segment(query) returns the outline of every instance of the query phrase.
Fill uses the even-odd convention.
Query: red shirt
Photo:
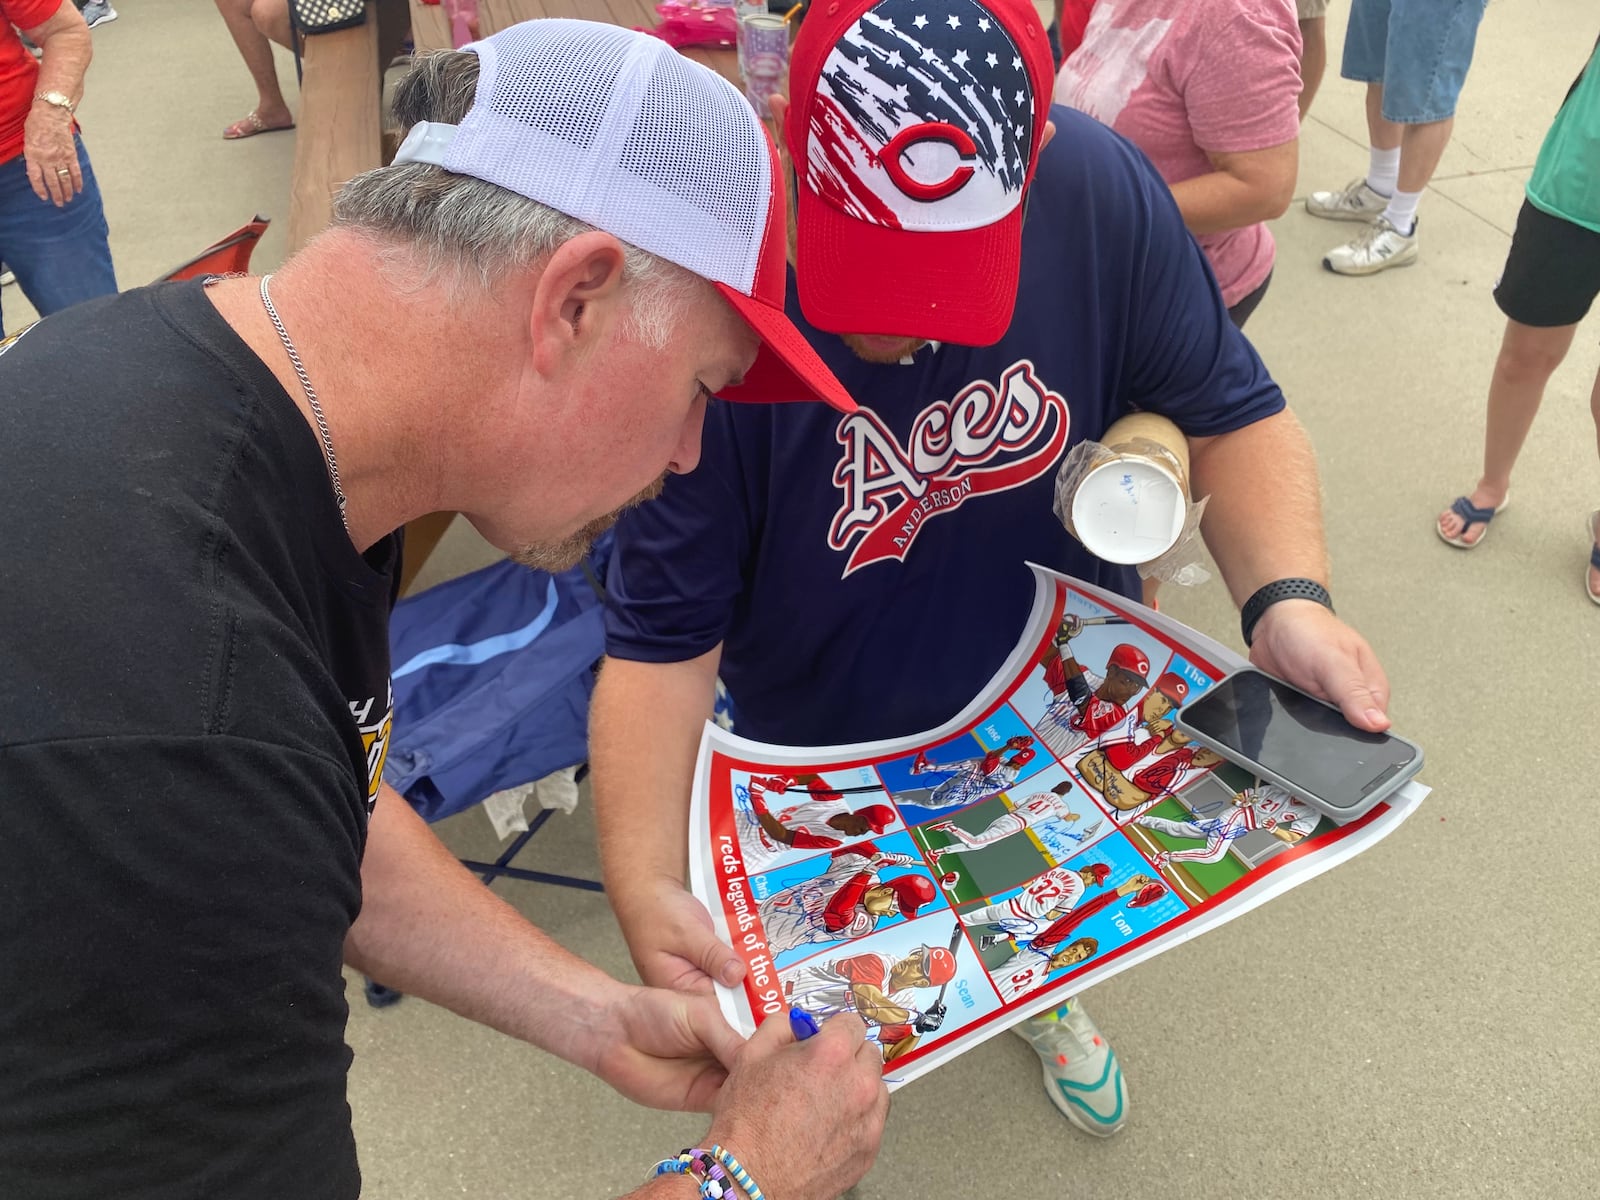
[[[1058,28],[1059,38],[1064,59],[1071,56],[1081,44],[1096,0],[1064,0]]]
[[[43,24],[59,10],[62,0],[0,0],[0,163],[7,162],[21,154],[23,150],[25,120],[31,108],[37,86],[38,66],[22,41],[16,30],[34,28]]]

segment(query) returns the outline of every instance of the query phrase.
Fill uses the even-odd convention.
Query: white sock
[[[1405,192],[1396,188],[1391,196],[1387,207],[1383,215],[1398,232],[1405,236],[1410,236],[1414,231],[1417,210],[1422,192]]]
[[[1369,169],[1366,179],[1367,185],[1380,194],[1389,197],[1394,191],[1397,184],[1401,152],[1399,147],[1387,150],[1374,147],[1369,148]]]

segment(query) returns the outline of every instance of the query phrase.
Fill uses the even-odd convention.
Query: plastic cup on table
[[[789,28],[782,16],[762,12],[741,11],[738,24],[738,59],[746,96],[762,120],[770,118],[769,98],[781,91],[789,57]]]

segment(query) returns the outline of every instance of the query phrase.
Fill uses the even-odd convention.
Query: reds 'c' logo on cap
[[[857,220],[889,228],[917,231],[951,231],[986,227],[1014,211],[1021,202],[1034,138],[1035,95],[1025,61],[1001,23],[975,0],[885,0],[866,11],[835,44],[824,65],[809,116],[806,161],[807,185],[820,198]]]
[[[1108,658],[1108,667],[1118,667],[1138,676],[1142,681],[1148,678],[1150,667],[1147,656],[1138,647],[1124,643],[1113,648]]]

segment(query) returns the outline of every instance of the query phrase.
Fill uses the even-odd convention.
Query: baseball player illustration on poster
[[[956,975],[956,952],[945,947],[918,945],[902,957],[891,961],[882,954],[867,952],[802,965],[785,972],[783,990],[789,1004],[821,1020],[842,1011],[854,1012],[868,1025],[868,1038],[879,1043],[886,1064],[914,1049],[922,1036],[940,1029],[948,1009],[939,999],[928,1005],[921,995],[925,990],[947,985]]]
[[[1001,935],[988,934],[980,937],[979,948],[984,950],[1001,936],[1018,941],[1028,941],[1056,919],[1071,911],[1091,888],[1104,886],[1111,869],[1104,863],[1092,862],[1075,869],[1061,867],[1051,868],[1029,882],[1015,896],[960,913],[961,920],[970,930],[990,924],[999,928]]]
[[[1127,704],[1147,686],[1150,670],[1149,656],[1134,643],[1118,643],[1109,653],[1104,677],[1092,674],[1076,660],[1069,643],[1083,631],[1085,619],[1071,614],[1064,616],[1042,661],[1051,697],[1037,726],[1041,738],[1054,755],[1063,761],[1093,739],[1118,725],[1128,714]]]
[[[1090,916],[1118,898],[1130,896],[1137,898],[1136,908],[1150,904],[1165,891],[1164,885],[1147,874],[1138,873],[1117,887],[1099,895],[1091,904],[1082,904],[1089,889],[1104,887],[1113,870],[1104,862],[1091,862],[1077,868],[1059,867],[1049,869],[1027,883],[1017,894],[958,914],[969,931],[993,925],[1000,933],[980,934],[979,947],[981,951],[1001,940],[1027,942],[1041,935],[1043,930],[1083,906],[1082,917]]]
[[[1102,736],[1100,744],[1081,758],[1075,767],[1087,787],[1099,794],[1116,813],[1120,824],[1147,810],[1159,799],[1176,791],[1193,772],[1220,764],[1221,757],[1208,749],[1193,746],[1189,738],[1164,718],[1188,699],[1189,683],[1171,670],[1161,675],[1122,727]]]
[[[1091,936],[1068,941],[1073,932],[1092,916],[1121,901],[1133,909],[1148,906],[1168,893],[1166,885],[1142,873],[1081,903],[1085,885],[1080,882],[1075,898],[1048,911],[1054,916],[1047,925],[1036,919],[1030,922],[1038,931],[1011,939],[1019,944],[1017,952],[989,973],[1003,1000],[1014,1001],[1034,990],[1063,968],[1086,961],[1099,951],[1099,941]],[[1094,874],[1098,883],[1103,883],[1110,870],[1101,864],[1090,864],[1083,874]],[[961,914],[964,923],[973,926],[972,914]],[[992,906],[979,912],[986,914],[1000,906]]]
[[[713,931],[745,963],[744,979],[717,992],[728,1022],[745,1034],[793,1007],[821,1021],[844,1010],[859,1014],[881,1051],[891,1088],[918,1076],[1043,1008],[1222,924],[1373,845],[1413,812],[1427,791],[1415,782],[1362,816],[1341,824],[1189,741],[1174,725],[1174,713],[1244,662],[1227,648],[1163,615],[1089,585],[1035,567],[1035,605],[1013,649],[979,696],[950,698],[948,722],[917,734],[854,746],[786,747],[755,743],[707,722],[694,784],[689,861],[694,892],[708,907]],[[892,690],[894,680],[862,679],[861,686]]]
[[[1154,862],[1161,869],[1173,862],[1216,863],[1228,852],[1231,842],[1254,830],[1263,830],[1289,845],[1298,843],[1313,832],[1321,820],[1321,814],[1274,785],[1264,783],[1237,793],[1227,813],[1219,817],[1195,817],[1184,822],[1145,814],[1136,818],[1137,825],[1177,838],[1202,840],[1204,845],[1198,848],[1157,853]]]
[[[1067,826],[1074,826],[1083,818],[1070,807],[1075,789],[1070,782],[1062,781],[1048,791],[1036,792],[1016,802],[1010,811],[994,819],[979,832],[969,832],[951,820],[936,821],[925,827],[946,834],[954,840],[954,844],[935,848],[930,853],[936,867],[942,855],[984,848],[1021,833],[1045,821],[1057,821]],[[1096,820],[1084,830],[1066,829],[1063,835],[1072,841],[1080,844],[1090,839],[1098,830],[1103,822]]]
[[[1044,984],[1056,971],[1088,961],[1100,952],[1097,938],[1079,938],[1067,941],[1082,923],[1118,901],[1122,901],[1133,910],[1152,904],[1166,894],[1166,885],[1146,875],[1135,875],[1129,880],[1084,902],[1067,904],[1066,910],[1036,933],[1026,938],[1014,938],[1019,950],[989,973],[1003,1000],[1018,1000]]]
[[[1003,747],[986,752],[983,756],[946,763],[930,763],[925,753],[919,753],[910,769],[911,776],[944,775],[945,779],[924,794],[907,795],[902,802],[911,802],[932,810],[944,810],[972,805],[1007,790],[1015,783],[1024,767],[1036,757],[1032,736],[1016,735],[1008,739]]]
[[[874,931],[882,918],[904,915],[909,919],[938,895],[934,884],[926,875],[910,872],[882,880],[879,872],[892,866],[922,866],[921,859],[905,854],[883,852],[872,841],[832,851],[828,867],[820,874],[783,888],[759,901],[758,910],[770,950],[775,956],[813,944],[824,944],[861,938]]]
[[[1108,769],[1125,777],[1153,754],[1158,755],[1176,747],[1169,739],[1175,728],[1165,717],[1188,700],[1188,683],[1176,673],[1168,671],[1158,677],[1133,711],[1127,714],[1120,724],[1109,729],[1102,734],[1096,747],[1083,756],[1076,765],[1079,774],[1096,790],[1104,794],[1108,789],[1105,782]]]
[[[881,835],[898,819],[893,808],[886,804],[867,804],[852,812],[843,794],[831,788],[820,774],[805,773],[793,775],[752,776],[747,787],[748,821],[741,833],[746,862],[755,870],[772,864],[778,857],[792,850],[831,850],[868,835]]]

